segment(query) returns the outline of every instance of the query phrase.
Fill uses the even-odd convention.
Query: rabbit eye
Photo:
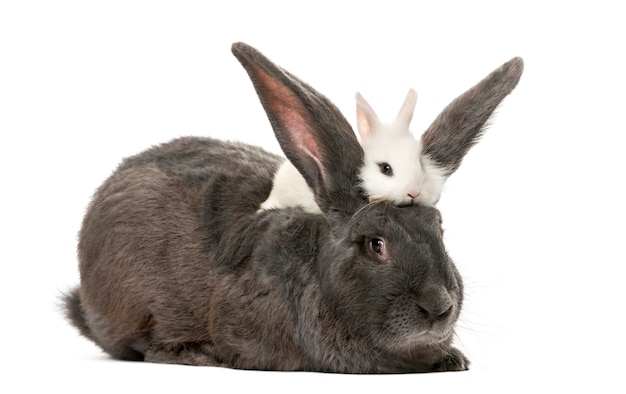
[[[391,166],[387,163],[385,162],[381,162],[383,163],[378,163],[381,173],[385,174],[383,175],[392,176],[393,174],[393,170]]]
[[[372,238],[370,241],[370,246],[372,250],[372,251],[381,256],[385,255],[385,244],[383,240],[379,238]]]

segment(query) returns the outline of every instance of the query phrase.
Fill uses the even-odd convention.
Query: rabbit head
[[[376,202],[363,207],[341,229],[341,236],[329,253],[328,265],[322,272],[326,273],[323,280],[325,300],[354,335],[358,333],[371,340],[373,345],[391,353],[410,349],[415,350],[448,347],[454,330],[454,325],[460,313],[463,297],[462,279],[447,253],[443,243],[440,213],[434,207],[418,204],[401,208],[386,202]],[[346,256],[340,259],[331,256]]]
[[[424,182],[424,171],[421,164],[420,155],[421,148],[419,141],[415,139],[409,130],[409,125],[413,115],[417,97],[415,91],[411,89],[408,93],[395,121],[390,124],[383,124],[373,109],[360,93],[356,93],[357,109],[357,129],[361,138],[361,144],[364,150],[364,160],[360,175],[362,186],[366,191],[371,201],[382,200],[389,201],[397,205],[409,205],[419,201]]]

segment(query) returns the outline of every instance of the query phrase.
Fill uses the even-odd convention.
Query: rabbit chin
[[[443,330],[431,329],[423,329],[419,330],[417,329],[413,331],[396,337],[390,340],[389,347],[395,350],[404,350],[417,347],[438,345],[439,344],[449,341],[452,336],[452,331],[448,329]]]

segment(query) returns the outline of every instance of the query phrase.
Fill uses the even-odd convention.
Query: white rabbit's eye
[[[383,240],[379,238],[372,238],[370,241],[370,246],[372,250],[373,251],[377,254],[383,256],[385,253],[385,244]]]
[[[391,166],[387,163],[385,162],[381,162],[383,163],[378,163],[381,173],[388,176],[393,176],[393,170]]]

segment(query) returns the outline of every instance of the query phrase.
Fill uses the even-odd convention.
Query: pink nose
[[[411,192],[406,194],[412,199],[414,199],[418,197],[420,193],[419,192],[415,192],[413,191]]]

